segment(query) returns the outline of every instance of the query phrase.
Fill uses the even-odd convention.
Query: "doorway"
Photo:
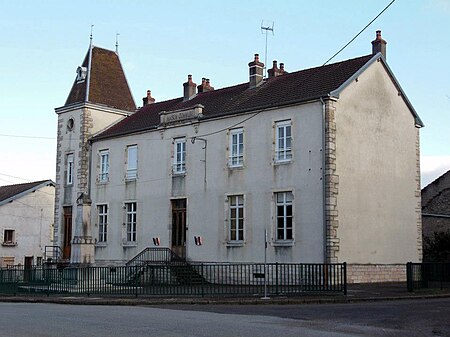
[[[186,199],[175,199],[171,200],[172,206],[172,251],[180,257],[185,258],[186,256],[186,203]]]
[[[33,257],[27,256],[25,256],[24,261],[24,282],[28,282],[33,280],[32,276],[33,261]]]
[[[71,255],[71,251],[72,231],[72,208],[73,207],[69,206],[67,207],[63,207],[63,225],[64,229],[63,250],[63,257],[61,257],[65,260],[69,260]]]

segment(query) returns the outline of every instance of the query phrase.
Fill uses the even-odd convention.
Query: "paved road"
[[[69,337],[76,336],[129,336],[138,337],[142,336],[177,337],[200,336],[245,337],[256,336],[260,337],[279,336],[287,337],[294,336],[330,337],[359,336],[450,336],[449,318],[450,314],[450,299],[423,300],[330,305],[301,305],[217,306],[206,305],[196,306],[135,307],[18,303],[0,303],[0,336],[16,337],[31,336],[44,337],[65,336]]]

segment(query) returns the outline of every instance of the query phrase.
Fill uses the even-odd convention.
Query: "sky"
[[[191,73],[195,83],[200,83],[202,77],[210,78],[215,89],[248,82],[248,64],[257,52],[265,62],[265,36],[260,29],[263,21],[265,25],[273,22],[274,33],[267,36],[268,45],[267,62],[270,67],[272,60],[284,61],[287,72],[321,65],[340,49],[380,12],[392,0],[291,0],[164,1],[112,0],[43,1],[0,0],[0,185],[6,185],[55,178],[56,137],[57,117],[53,109],[63,106],[76,76],[75,71],[86,55],[92,24],[94,45],[113,50],[118,36],[119,55],[136,103],[139,107],[148,88],[158,101],[182,96],[182,84]],[[371,53],[371,42],[375,37],[375,31],[380,29],[387,43],[387,62],[425,125],[421,130],[421,161],[422,187],[450,169],[450,68],[447,63],[450,47],[450,0],[397,0],[353,42],[331,62],[335,62]]]

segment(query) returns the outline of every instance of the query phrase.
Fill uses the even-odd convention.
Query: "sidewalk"
[[[412,293],[408,292],[405,283],[389,283],[381,284],[352,284],[348,285],[348,292],[347,296],[340,294],[331,295],[315,294],[309,294],[293,297],[274,296],[269,299],[262,299],[259,297],[175,297],[168,298],[158,297],[147,297],[141,296],[137,298],[131,297],[100,297],[93,295],[88,297],[68,296],[25,296],[21,295],[17,296],[0,296],[0,302],[56,303],[80,305],[166,305],[189,304],[235,304],[239,305],[248,304],[287,304],[330,303],[349,303],[369,301],[395,300],[410,299],[426,299],[450,297],[450,288],[442,289],[429,289],[417,291]]]

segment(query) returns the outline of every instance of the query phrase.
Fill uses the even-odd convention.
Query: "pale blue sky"
[[[257,52],[264,59],[265,36],[260,31],[261,20],[275,21],[274,36],[269,36],[268,64],[274,59],[285,63],[286,70],[291,71],[321,65],[347,42],[388,4],[391,0],[253,1],[82,1],[12,1],[0,0],[0,72],[1,76],[0,87],[0,185],[43,179],[54,179],[56,141],[52,139],[36,139],[1,136],[2,135],[56,137],[56,115],[53,108],[63,106],[75,77],[75,71],[85,56],[89,42],[90,26],[94,23],[94,45],[114,50],[116,32],[119,32],[119,52],[136,104],[140,105],[147,89],[151,89],[157,101],[182,96],[182,83],[190,73],[198,84],[202,77],[210,78],[212,86],[219,88],[248,81],[248,64]],[[450,69],[448,62],[450,47],[450,0],[398,0],[343,52],[332,62],[369,54],[376,29],[380,29],[387,42],[387,58],[390,66],[426,126],[421,130],[422,186],[450,168]]]

